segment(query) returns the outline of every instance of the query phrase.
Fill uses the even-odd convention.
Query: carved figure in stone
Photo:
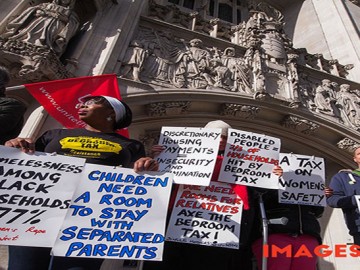
[[[232,86],[232,90],[235,91],[243,92],[251,94],[252,92],[250,85],[249,72],[249,70],[245,63],[244,59],[238,58],[235,57],[235,49],[231,47],[224,49],[224,54],[222,55],[221,60],[224,66],[225,66],[230,70],[231,74],[231,78],[233,82]]]
[[[341,86],[340,84],[340,89],[338,95],[336,105],[339,109],[340,111],[342,121],[343,120],[345,125],[358,129],[360,128],[360,96],[355,93],[350,91],[350,85],[346,84],[342,84]]]
[[[322,79],[322,84],[316,88],[315,93],[314,102],[316,106],[316,111],[319,112],[331,115],[334,115],[333,105],[335,101],[335,94],[330,80],[326,79],[324,79],[323,81]]]
[[[291,84],[292,96],[292,97],[294,100],[298,100],[298,90],[299,80],[297,68],[297,61],[299,56],[296,54],[289,54],[287,63],[288,65],[288,77]]]
[[[8,23],[5,33],[1,36],[6,39],[18,40],[38,46],[44,47],[45,46],[51,49],[59,56],[64,52],[69,41],[75,34],[79,27],[79,20],[73,9],[76,0],[55,0],[51,3],[42,3],[33,7],[30,7],[13,20]]]
[[[254,94],[254,98],[257,99],[261,100],[265,99],[267,94],[266,91],[265,80],[265,76],[262,74],[260,74],[256,76],[255,81],[255,90],[256,90]]]
[[[198,39],[193,39],[189,42],[190,46],[189,50],[190,54],[190,61],[193,61],[194,66],[193,67],[193,68],[189,73],[190,76],[195,75],[199,75],[199,73],[204,72],[209,65],[210,53],[206,50],[201,48],[202,44],[202,40]]]
[[[193,39],[189,41],[190,47],[185,46],[186,50],[183,56],[182,63],[180,66],[183,73],[186,79],[186,85],[193,88],[206,88],[207,85],[212,85],[212,79],[208,72],[209,72],[210,63],[209,61],[211,57],[210,53],[208,50],[201,48],[202,44],[202,40],[198,39]],[[179,74],[179,66],[176,72],[176,74]]]
[[[316,106],[314,102],[314,97],[312,93],[313,90],[308,81],[307,81],[304,83],[300,84],[299,89],[299,97],[302,105],[312,111],[314,111],[316,110]]]
[[[136,81],[140,81],[140,77],[139,76],[143,66],[145,58],[147,54],[146,50],[143,48],[143,44],[141,44],[139,40],[133,40],[130,45],[126,52],[123,62],[124,68],[123,68],[121,77],[126,77],[128,73],[132,70],[132,78]]]
[[[220,59],[214,58],[210,60],[209,59],[210,67],[210,75],[212,75],[212,80],[208,81],[211,86],[218,87],[228,89],[230,89],[231,83],[231,73],[229,69],[225,66],[223,64]]]
[[[182,52],[176,45],[176,39],[170,31],[153,31],[148,33],[144,33],[142,42],[144,45],[144,49],[148,51],[147,57],[146,57],[143,68],[143,72],[144,76],[159,82],[169,83],[172,82],[174,71],[175,65],[180,62],[183,56]]]

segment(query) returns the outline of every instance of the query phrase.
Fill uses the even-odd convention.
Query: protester
[[[19,101],[13,98],[6,97],[5,93],[6,87],[10,80],[9,71],[4,67],[0,66],[0,127],[1,125],[0,132],[0,145],[3,145],[6,141],[19,135],[20,132],[23,126],[23,116],[26,109],[25,105]]]
[[[345,221],[350,234],[353,238],[355,244],[360,246],[360,215],[356,200],[355,195],[360,195],[360,144],[355,149],[353,153],[353,159],[356,164],[358,168],[351,170],[342,170],[340,171],[332,177],[328,190],[327,200],[327,204],[331,207],[336,208],[341,208],[343,212]]]
[[[252,256],[250,244],[250,238],[254,217],[254,205],[252,189],[242,185],[238,185],[232,184],[233,191],[242,199],[244,209],[242,214],[240,238],[239,249],[232,249],[200,245],[187,244],[174,242],[165,242],[163,258],[163,262],[145,262],[144,270],[182,270],[180,269],[193,270],[203,269],[210,270],[221,270],[252,269]],[[220,120],[216,120],[206,123],[205,128],[221,128],[221,136],[218,154],[212,176],[211,181],[218,181],[219,176],[227,141],[228,130],[232,126]],[[152,153],[154,157],[160,154],[165,148],[159,144],[152,147]],[[172,195],[170,200],[169,215],[170,215],[177,191],[177,185],[175,184],[172,191]],[[280,176],[282,172],[280,167],[276,166],[272,172]]]
[[[115,98],[107,96],[91,96],[83,101],[78,111],[79,119],[86,123],[85,129],[61,129],[49,130],[37,139],[35,143],[29,138],[16,138],[8,141],[4,145],[19,148],[24,152],[30,152],[39,151],[77,157],[86,158],[87,163],[99,164],[113,166],[121,166],[127,168],[133,168],[136,172],[145,171],[154,171],[158,170],[158,163],[153,159],[145,156],[144,146],[138,141],[126,138],[116,132],[116,130],[128,127],[132,121],[132,113],[127,104]],[[69,269],[84,270],[99,270],[103,260],[99,259],[55,257],[51,263],[53,268],[49,268],[50,258],[50,248],[9,246],[9,266],[8,270],[65,270]],[[85,144],[81,143],[86,140]]]
[[[325,207],[278,203],[278,190],[258,190],[259,194],[262,198],[267,220],[274,221],[268,224],[268,238],[269,254],[267,258],[267,270],[315,270],[317,263],[317,256],[313,253],[315,247],[321,244],[322,240],[320,234],[321,228],[317,219],[320,218]],[[254,236],[255,240],[251,246],[257,262],[259,270],[262,270],[263,251],[262,218],[261,213],[260,204],[257,204],[257,209],[258,215],[254,223],[255,230]],[[285,253],[277,253],[275,257],[271,255],[272,247],[283,249],[287,246],[291,246],[292,251],[290,255]],[[296,257],[294,256],[300,247],[306,248],[313,256],[302,256]]]

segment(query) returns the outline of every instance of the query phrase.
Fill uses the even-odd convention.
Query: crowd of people
[[[144,265],[144,270],[179,269],[218,269],[253,269],[253,257],[255,257],[258,269],[262,269],[263,247],[263,218],[260,200],[264,205],[267,219],[286,218],[287,222],[280,224],[268,223],[269,231],[268,244],[283,247],[290,244],[294,247],[304,245],[311,251],[321,243],[320,226],[318,219],[324,211],[324,207],[278,203],[277,191],[256,188],[233,184],[232,189],[242,200],[244,209],[241,222],[240,244],[238,249],[234,249],[170,242],[165,242],[163,261],[147,261]],[[160,145],[153,146],[151,156],[146,156],[143,144],[136,140],[130,139],[118,134],[116,130],[128,127],[132,121],[132,112],[126,103],[115,98],[107,96],[89,96],[80,104],[78,112],[79,119],[86,123],[86,127],[82,129],[58,129],[46,131],[35,141],[30,138],[22,138],[16,137],[20,131],[24,107],[16,101],[10,100],[17,109],[15,114],[0,104],[0,120],[5,119],[5,113],[10,112],[7,117],[6,123],[12,123],[16,126],[4,132],[1,128],[1,145],[18,148],[24,152],[30,153],[38,151],[85,158],[87,163],[133,168],[135,172],[148,171],[158,171],[159,165],[155,158],[164,148]],[[354,150],[354,160],[358,167],[356,170],[341,171],[332,178],[329,187],[326,191],[328,206],[342,208],[350,234],[354,237],[354,243],[360,245],[360,216],[355,196],[360,193],[360,146]],[[52,269],[71,269],[84,270],[99,269],[104,260],[61,257],[50,258],[50,248],[14,246],[9,246],[9,270],[45,270],[51,265]],[[315,270],[317,263],[316,256],[296,258],[285,256],[267,257],[267,270],[296,270],[300,269]],[[208,122],[205,128],[221,128],[221,137],[219,149],[211,181],[218,181],[222,161],[227,139],[227,131],[231,126],[220,120]],[[93,149],[82,148],[81,151],[72,151],[79,145],[71,144],[64,145],[60,142],[67,137],[85,138],[89,140],[99,140],[119,146],[120,151],[114,151],[106,148],[106,143],[102,144],[104,148],[95,153]],[[6,84],[9,80],[8,73],[5,69],[0,69],[0,91],[1,95],[0,103],[9,101],[4,96]],[[170,213],[178,185],[174,183],[169,206]],[[283,173],[282,167],[274,166],[272,172],[280,178]]]

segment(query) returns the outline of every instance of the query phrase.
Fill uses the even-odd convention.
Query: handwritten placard
[[[118,259],[149,260],[161,260],[164,240],[166,214],[172,181],[171,174],[148,173],[144,174],[136,174],[132,169],[116,168],[91,164],[86,164],[84,171],[84,176],[75,193],[73,201],[70,207],[52,252],[55,256],[78,257],[96,257]]]
[[[280,153],[280,165],[284,171],[283,177],[279,179],[279,202],[284,203],[305,205],[326,206],[325,193],[325,170],[324,159],[322,158],[296,154],[290,154]]]
[[[278,178],[275,174],[271,173],[274,166],[278,164],[280,147],[280,139],[264,135],[233,129],[229,129],[228,134],[228,138],[221,170],[219,177],[219,181],[224,182],[240,184],[250,186],[274,189],[278,189]]]
[[[241,200],[234,192],[231,185],[225,183],[211,182],[209,186],[180,185],[176,198],[175,204],[171,216],[166,236],[168,241],[187,243],[237,249],[239,247],[240,227],[240,223],[242,214],[243,204]]]
[[[172,172],[174,175],[174,182],[180,184],[209,185],[215,164],[220,142],[221,129],[201,128],[167,127],[163,127],[160,135],[159,144],[164,146],[165,150],[156,158],[160,166],[159,170],[162,172]]]
[[[53,155],[37,152],[31,155],[23,153],[18,149],[8,147],[0,146],[0,244],[9,245],[28,246],[51,247],[54,243],[76,187],[79,181],[85,160],[84,159],[68,157],[59,155]]]

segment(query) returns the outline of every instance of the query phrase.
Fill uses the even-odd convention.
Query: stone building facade
[[[10,69],[13,78],[6,94],[21,100],[27,104],[26,123],[21,135],[36,137],[48,128],[60,127],[44,110],[21,85],[26,83],[93,75],[116,73],[122,97],[133,108],[134,120],[129,130],[132,137],[141,140],[148,149],[156,143],[162,126],[190,126],[199,127],[211,120],[222,119],[235,128],[274,136],[281,139],[283,152],[317,156],[325,158],[327,182],[339,169],[353,167],[351,151],[360,141],[360,5],[358,1],[341,0],[225,0],[56,0],[52,1],[28,0],[1,0],[0,5],[0,63]],[[321,220],[324,242],[331,246],[340,243],[351,243],[352,239],[348,234],[340,211],[327,208]],[[360,265],[360,258],[336,258],[332,256],[320,260],[319,269],[346,269]]]

